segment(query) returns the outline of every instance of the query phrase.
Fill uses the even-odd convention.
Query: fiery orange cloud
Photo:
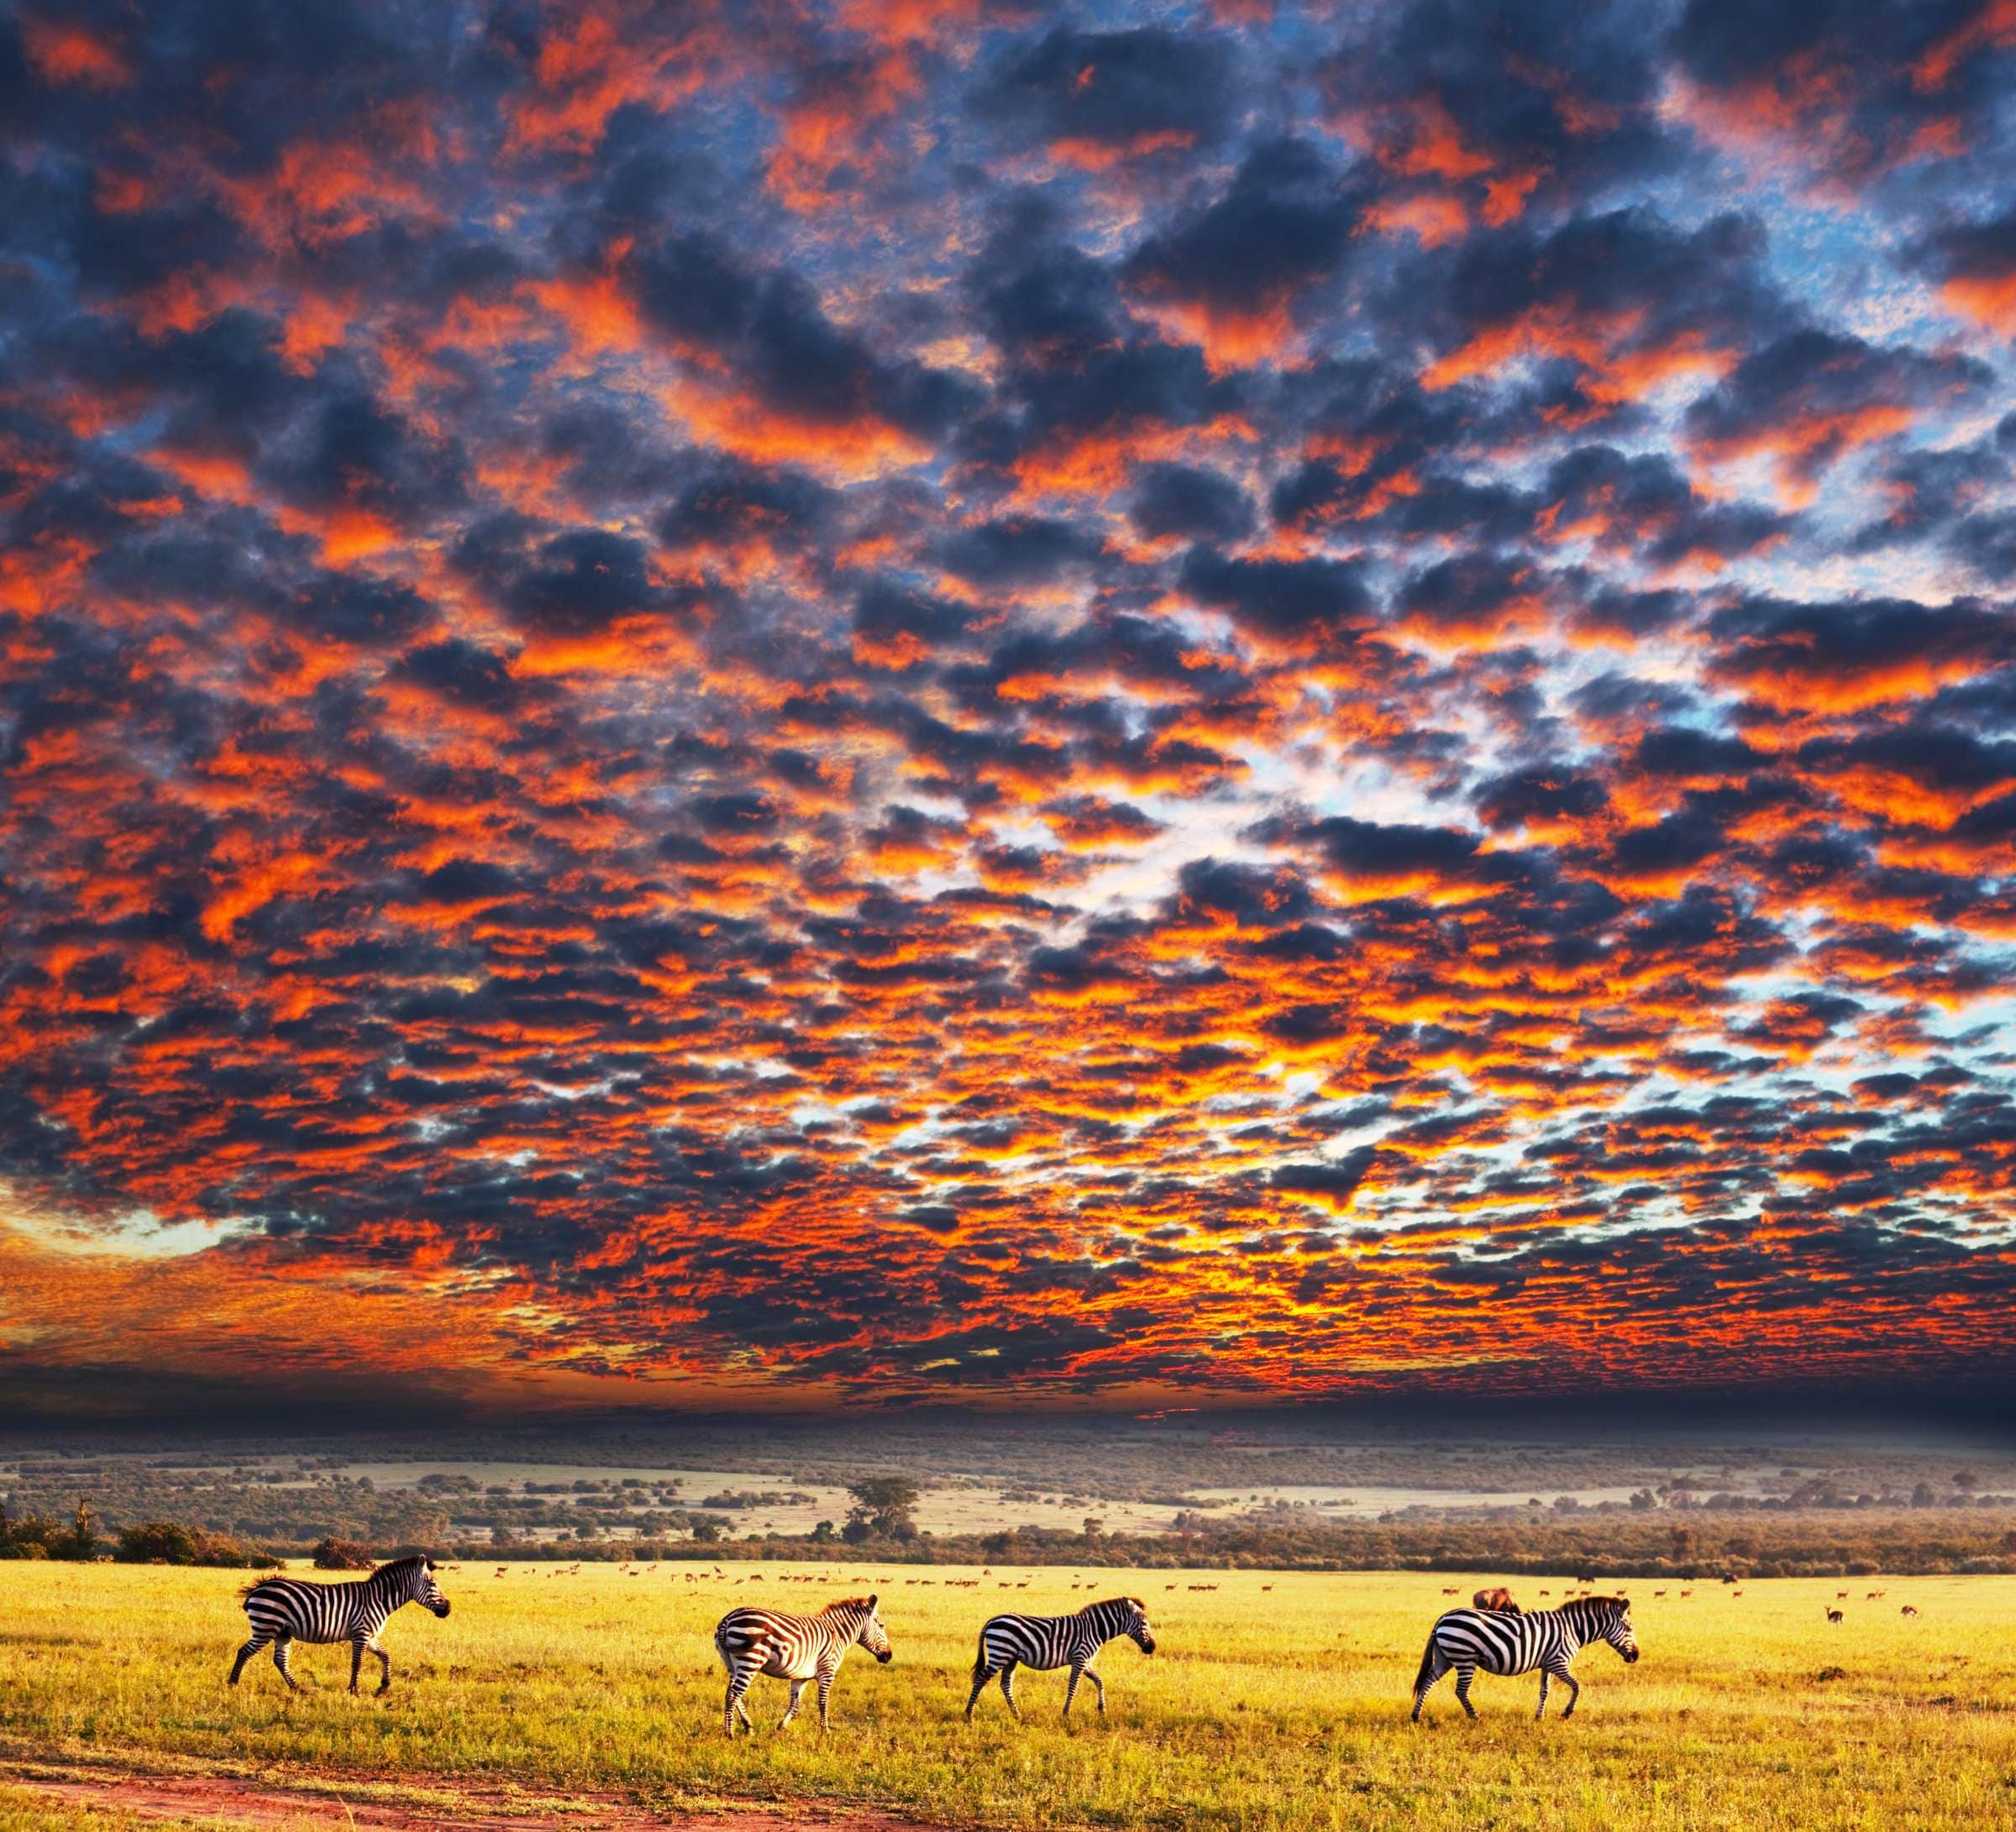
[[[80,24],[30,13],[21,16],[20,30],[28,60],[38,76],[45,83],[114,91],[129,87],[136,80],[133,68],[117,45]]]

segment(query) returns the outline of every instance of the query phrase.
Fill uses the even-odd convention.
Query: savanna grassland
[[[751,1801],[852,1801],[953,1824],[1261,1828],[1693,1827],[1969,1827],[2005,1822],[2016,1806],[2016,1579],[2001,1577],[1751,1581],[1738,1597],[1721,1585],[1630,1586],[1643,1661],[1628,1669],[1601,1646],[1582,1656],[1583,1703],[1573,1720],[1533,1722],[1534,1679],[1478,1679],[1479,1723],[1466,1724],[1446,1680],[1418,1728],[1405,1721],[1410,1684],[1446,1582],[1440,1574],[1104,1573],[1077,1590],[1068,1570],[997,1571],[973,1589],[946,1582],[977,1572],[858,1567],[688,1577],[689,1570],[466,1567],[442,1574],[456,1609],[444,1622],[409,1609],[386,1631],[396,1683],[386,1700],[347,1695],[347,1649],[297,1648],[294,1667],[313,1690],[291,1697],[263,1655],[234,1693],[224,1679],[244,1628],[234,1573],[181,1569],[19,1564],[0,1572],[0,1751],[12,1764],[66,1760],[446,1787],[512,1779],[557,1792],[617,1793],[666,1808]],[[783,1686],[759,1682],[755,1739],[724,1741],[711,1625],[731,1604],[759,1599],[802,1609],[858,1589],[878,1589],[897,1657],[883,1668],[857,1651],[835,1688],[833,1733],[822,1739],[811,1706],[780,1735]],[[990,1689],[971,1727],[961,1719],[978,1623],[1004,1607],[1060,1612],[1124,1588],[1147,1598],[1160,1646],[1152,1658],[1122,1641],[1101,1658],[1111,1709],[1100,1721],[1085,1689],[1071,1724],[1059,1722],[1063,1675],[1022,1674],[1019,1726]],[[76,1813],[9,1792],[0,1802],[8,1829],[75,1824]],[[1830,1627],[1823,1612],[1846,1588],[1845,1625]]]

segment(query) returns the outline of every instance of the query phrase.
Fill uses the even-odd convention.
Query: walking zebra
[[[1581,1688],[1571,1672],[1572,1660],[1582,1647],[1599,1640],[1609,1642],[1629,1664],[1640,1657],[1630,1622],[1627,1598],[1596,1597],[1575,1599],[1557,1609],[1512,1614],[1462,1609],[1444,1613],[1432,1630],[1415,1681],[1412,1719],[1418,1723],[1426,1695],[1443,1673],[1453,1667],[1457,1673],[1456,1693],[1470,1719],[1477,1716],[1467,1693],[1478,1669],[1504,1677],[1540,1670],[1539,1716],[1543,1714],[1551,1679],[1558,1678],[1570,1688],[1572,1697],[1561,1715],[1572,1715]]]
[[[1011,1614],[993,1616],[982,1628],[972,1675],[973,1685],[966,1710],[968,1721],[987,1682],[998,1672],[1001,1693],[1012,1714],[1021,1719],[1012,1690],[1012,1673],[1018,1664],[1041,1670],[1069,1667],[1063,1713],[1067,1719],[1081,1677],[1090,1679],[1095,1688],[1099,1712],[1105,1711],[1103,1681],[1089,1664],[1106,1643],[1123,1635],[1132,1639],[1145,1654],[1153,1654],[1155,1644],[1143,1601],[1130,1597],[1100,1601],[1068,1617],[1047,1617]]]
[[[732,1738],[736,1716],[754,1734],[744,1697],[759,1673],[790,1682],[789,1702],[779,1729],[790,1724],[806,1683],[816,1679],[821,1730],[827,1730],[830,1691],[848,1649],[858,1643],[883,1664],[890,1662],[893,1651],[877,1611],[878,1597],[872,1595],[830,1603],[816,1617],[803,1617],[754,1606],[732,1609],[717,1625],[714,1643],[728,1675],[724,1709],[724,1732]]]
[[[238,1653],[229,1677],[235,1687],[247,1661],[270,1641],[276,1666],[291,1689],[302,1689],[289,1670],[289,1650],[293,1640],[319,1645],[349,1640],[353,1652],[349,1690],[355,1694],[364,1654],[372,1652],[381,1664],[381,1695],[391,1688],[391,1661],[375,1640],[393,1613],[409,1602],[417,1602],[440,1618],[447,1618],[451,1606],[435,1583],[433,1561],[416,1554],[386,1563],[362,1580],[331,1583],[312,1583],[286,1577],[269,1578],[253,1584],[244,1593],[243,1605],[254,1632]]]

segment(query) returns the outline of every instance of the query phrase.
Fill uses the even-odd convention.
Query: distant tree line
[[[1667,1484],[1621,1502],[1583,1506],[1567,1498],[1460,1515],[1418,1509],[1370,1521],[1341,1521],[1288,1503],[1234,1515],[1184,1508],[1164,1532],[1132,1536],[1109,1532],[1101,1516],[1087,1514],[1079,1530],[1033,1525],[935,1536],[917,1526],[920,1485],[903,1476],[860,1477],[848,1486],[851,1504],[842,1520],[822,1520],[806,1534],[732,1533],[725,1509],[770,1496],[725,1492],[690,1509],[654,1507],[645,1485],[582,1481],[570,1500],[612,1501],[621,1513],[589,1517],[564,1509],[561,1530],[521,1530],[508,1515],[469,1522],[415,1504],[417,1491],[360,1525],[337,1508],[312,1531],[243,1536],[159,1515],[102,1534],[92,1506],[81,1502],[67,1523],[40,1512],[0,1513],[0,1558],[95,1559],[265,1567],[281,1551],[329,1569],[365,1568],[395,1550],[423,1548],[467,1559],[654,1562],[705,1559],[826,1561],[845,1556],[890,1562],[1341,1570],[1488,1571],[1540,1576],[1598,1570],[1611,1577],[1837,1576],[1872,1573],[2016,1572],[2016,1520],[2007,1497],[1976,1495],[1971,1470],[1943,1493],[1920,1483],[1909,1496],[1846,1495],[1824,1481],[1802,1484],[1793,1496],[1756,1499]],[[335,1501],[358,1491],[318,1485],[307,1495]],[[465,1478],[427,1481],[429,1498]]]
[[[117,1562],[249,1569],[274,1569],[281,1561],[270,1554],[244,1547],[228,1536],[169,1521],[147,1521],[126,1527],[109,1540],[98,1534],[96,1514],[88,1502],[80,1502],[68,1525],[34,1512],[13,1518],[0,1504],[0,1560],[48,1560],[82,1563],[108,1557]]]

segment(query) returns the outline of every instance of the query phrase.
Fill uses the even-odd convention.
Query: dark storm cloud
[[[1113,32],[1086,32],[1059,25],[1035,40],[1008,45],[983,76],[972,99],[981,113],[1017,134],[1053,143],[1083,143],[1116,152],[1195,151],[1210,148],[1226,136],[1234,120],[1236,51],[1230,39],[1193,36],[1152,26]]]

